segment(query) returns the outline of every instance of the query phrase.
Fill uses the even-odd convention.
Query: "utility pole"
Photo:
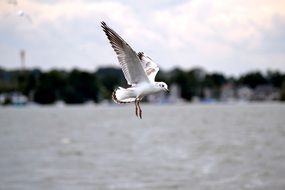
[[[26,57],[26,53],[24,49],[21,49],[20,52],[21,68],[22,73],[26,72],[25,71],[25,63],[26,59],[25,61]]]

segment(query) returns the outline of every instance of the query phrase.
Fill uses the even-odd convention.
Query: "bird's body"
[[[118,34],[103,22],[102,21],[101,25],[111,44],[111,45],[116,53],[124,75],[128,83],[132,87],[126,88],[119,87],[113,91],[112,98],[116,103],[128,103],[135,102],[136,108],[136,115],[142,118],[142,111],[139,104],[143,97],[148,95],[157,93],[161,91],[168,91],[167,83],[162,82],[155,82],[155,77],[159,70],[158,66],[147,56],[142,52],[136,53]]]
[[[157,93],[161,91],[161,90],[156,84],[148,83],[141,83],[139,84],[132,86],[134,87],[124,88],[120,87],[114,91],[113,100],[114,98],[117,103],[127,103],[135,101],[136,98],[142,99],[145,96],[151,94]]]

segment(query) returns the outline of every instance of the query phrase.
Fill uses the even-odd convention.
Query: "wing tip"
[[[101,26],[105,32],[106,30],[107,32],[108,26],[104,21],[101,21]]]
[[[105,22],[103,21],[101,21],[101,26],[107,26]]]
[[[140,60],[142,60],[143,55],[144,57],[144,52],[140,52],[137,54]]]
[[[112,31],[111,33],[110,29],[107,24],[103,21],[101,21],[101,26],[107,37],[110,41],[111,42],[112,41],[111,39],[111,35]]]

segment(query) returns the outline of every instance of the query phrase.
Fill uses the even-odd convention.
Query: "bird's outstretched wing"
[[[139,52],[138,55],[139,59],[140,59],[146,74],[147,74],[148,77],[151,82],[155,82],[155,78],[159,70],[159,68],[155,62],[153,62],[153,60],[147,56],[142,52]]]
[[[143,82],[149,82],[149,80],[138,56],[134,50],[113,30],[104,22],[101,22],[101,27],[102,27],[110,42],[112,47],[116,53],[123,72],[126,79],[129,85],[132,85],[137,84]]]

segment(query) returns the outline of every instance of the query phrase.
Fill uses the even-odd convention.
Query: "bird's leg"
[[[138,108],[137,99],[135,99],[135,113],[138,118]]]
[[[142,119],[142,111],[140,107],[140,103],[139,105],[140,101],[141,100],[138,100],[138,104],[139,114],[140,119]]]

